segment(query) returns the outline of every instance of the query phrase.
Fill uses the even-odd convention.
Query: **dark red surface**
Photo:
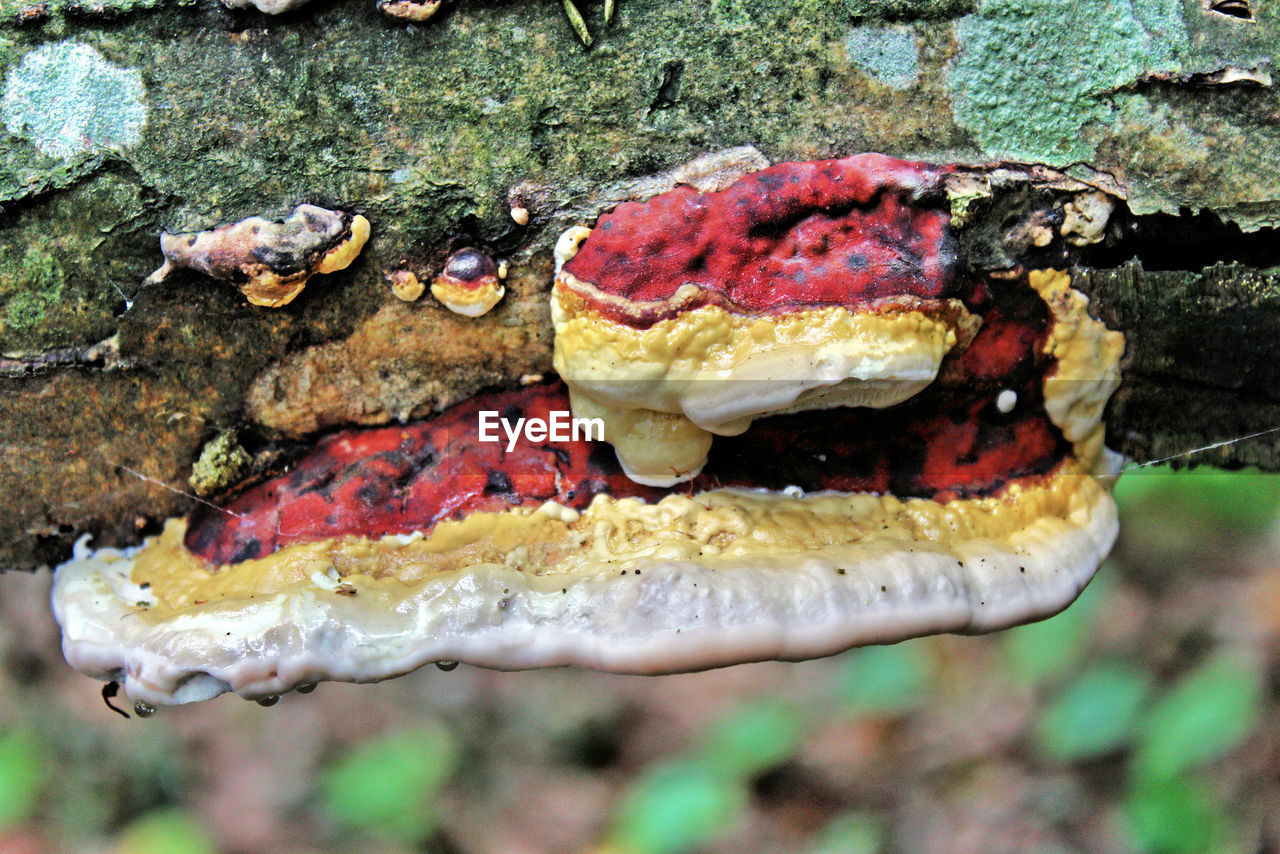
[[[852,305],[909,297],[927,300],[956,296],[951,291],[954,256],[947,231],[949,216],[939,186],[946,169],[865,153],[840,160],[780,164],[746,176],[719,193],[702,194],[685,185],[641,203],[623,203],[604,215],[564,271],[604,292],[638,302],[668,301],[682,285],[695,285],[699,295],[676,306],[628,306],[592,301],[593,308],[617,320],[644,326],[679,309],[715,302],[742,312],[768,313],[805,306]]]
[[[426,421],[404,426],[347,431],[325,438],[287,474],[253,486],[226,504],[227,513],[201,506],[192,514],[186,546],[210,563],[228,563],[265,555],[289,543],[345,535],[376,536],[431,529],[438,521],[517,506],[535,507],[550,499],[581,510],[599,493],[654,501],[671,491],[682,493],[725,486],[878,492],[942,500],[993,493],[1015,478],[1045,475],[1066,458],[1071,449],[1044,414],[1039,379],[1050,364],[1040,352],[1048,322],[1047,307],[1024,282],[992,282],[982,299],[992,320],[944,371],[944,378],[912,399],[888,409],[833,409],[760,419],[742,436],[716,438],[705,472],[694,481],[668,490],[639,486],[620,472],[611,445],[585,442],[521,443],[508,455],[505,442],[479,443],[479,412],[492,409],[508,419],[541,417],[569,408],[567,393],[560,383],[479,395]],[[999,413],[994,400],[1003,388],[1018,392],[1018,406],[1009,414]]]
[[[657,500],[663,495],[727,486],[876,492],[943,499],[996,492],[1011,479],[1050,472],[1071,450],[1043,414],[1034,380],[1019,388],[1020,406],[1008,416],[996,411],[993,395],[938,387],[890,410],[845,409],[807,412],[760,420],[742,436],[716,438],[707,468],[694,482],[663,490],[636,485],[620,472],[611,446],[601,443],[520,444],[508,455],[503,444],[479,444],[474,440],[478,410],[493,408],[530,415],[569,407],[561,384],[479,396],[421,424],[341,432],[322,441],[290,473],[253,486],[225,505],[230,514],[201,506],[191,516],[186,546],[210,563],[229,563],[268,554],[289,543],[345,535],[376,536],[430,529],[440,520],[517,506],[535,507],[550,499],[582,510],[597,493]]]
[[[455,252],[448,258],[440,276],[440,281],[447,285],[473,291],[485,287],[494,287],[498,285],[497,267],[490,256],[474,248],[465,248]]]
[[[598,493],[651,496],[652,492],[633,483],[616,468],[610,446],[580,442],[531,445],[521,441],[515,453],[507,456],[505,435],[496,443],[479,443],[479,411],[496,410],[505,418],[548,417],[551,409],[569,409],[565,390],[560,384],[478,396],[448,410],[433,419],[404,426],[345,431],[322,439],[289,473],[250,487],[225,504],[228,514],[202,506],[193,513],[186,540],[189,549],[212,563],[234,562],[267,554],[288,543],[349,534],[372,536],[429,529],[442,519],[460,518],[473,511],[498,511],[514,506],[537,506],[550,498],[580,510]]]

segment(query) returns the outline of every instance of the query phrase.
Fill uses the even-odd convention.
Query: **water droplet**
[[[255,700],[259,705],[265,707],[269,707],[275,705],[279,700],[279,696],[268,696]]]
[[[316,683],[301,683],[295,690],[301,694],[308,694],[314,691],[317,687]]]
[[[448,672],[456,669],[459,663],[458,661],[450,660],[441,660],[436,662],[436,666],[442,671]]]
[[[156,711],[156,707],[143,701],[139,700],[134,702],[134,712],[137,717],[142,718],[148,718],[154,715]]]

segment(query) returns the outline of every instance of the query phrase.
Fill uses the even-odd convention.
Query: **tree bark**
[[[62,560],[85,532],[99,545],[129,543],[191,505],[189,474],[211,441],[245,449],[261,465],[325,428],[417,417],[476,392],[550,369],[551,337],[545,306],[556,236],[634,191],[636,180],[713,150],[752,144],[774,162],[872,151],[1007,173],[964,213],[964,261],[976,267],[1067,265],[1101,317],[1129,337],[1126,381],[1107,414],[1110,446],[1141,460],[1160,458],[1280,426],[1280,277],[1266,269],[1280,266],[1280,102],[1270,77],[1280,39],[1280,8],[1258,3],[1254,22],[1212,12],[1197,0],[971,2],[892,0],[623,0],[608,27],[599,3],[580,4],[595,43],[584,49],[557,3],[459,1],[416,26],[379,17],[371,3],[318,0],[283,16],[161,0],[0,2],[0,65],[5,72],[0,174],[0,567],[29,568]],[[204,229],[254,215],[281,216],[303,201],[361,212],[373,223],[373,239],[351,269],[315,279],[295,302],[275,311],[247,305],[234,289],[190,272],[142,285],[159,262],[158,233]],[[403,268],[429,279],[452,248],[473,244],[510,263],[506,300],[482,320],[459,318],[428,298],[406,304],[393,296],[384,274]],[[1091,186],[1106,189],[1119,207],[1095,244],[1077,247],[1061,236],[1063,204]],[[1186,460],[1280,469],[1279,433],[1224,445]],[[1026,244],[1028,226],[1050,229],[1047,246]],[[511,219],[513,201],[530,210],[527,226]]]

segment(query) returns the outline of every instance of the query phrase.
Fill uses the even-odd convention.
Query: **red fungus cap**
[[[838,160],[780,164],[746,176],[722,191],[704,194],[685,185],[644,202],[626,202],[601,217],[590,237],[563,269],[573,278],[619,300],[596,300],[583,293],[592,309],[635,326],[710,302],[738,312],[770,313],[797,307],[844,306],[910,297],[932,301],[950,296],[954,260],[945,208],[921,201],[939,201],[945,169],[871,153]]]

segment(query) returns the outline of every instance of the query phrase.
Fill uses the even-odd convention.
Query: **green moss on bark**
[[[139,280],[159,258],[155,250],[155,220],[150,208],[153,203],[129,177],[104,173],[66,192],[49,196],[8,216],[0,216],[0,227],[6,238],[0,246],[0,316],[5,320],[0,330],[0,351],[29,351],[53,347],[89,344],[110,336],[116,330],[116,318],[137,290]]]
[[[989,156],[1063,165],[1091,158],[1094,147],[1081,131],[1090,124],[1111,121],[1110,95],[1148,74],[1175,71],[1187,39],[1178,0],[1119,2],[1091,0],[1070,4],[1049,0],[986,0],[976,13],[955,24],[960,52],[948,75],[958,121],[972,132]]]

